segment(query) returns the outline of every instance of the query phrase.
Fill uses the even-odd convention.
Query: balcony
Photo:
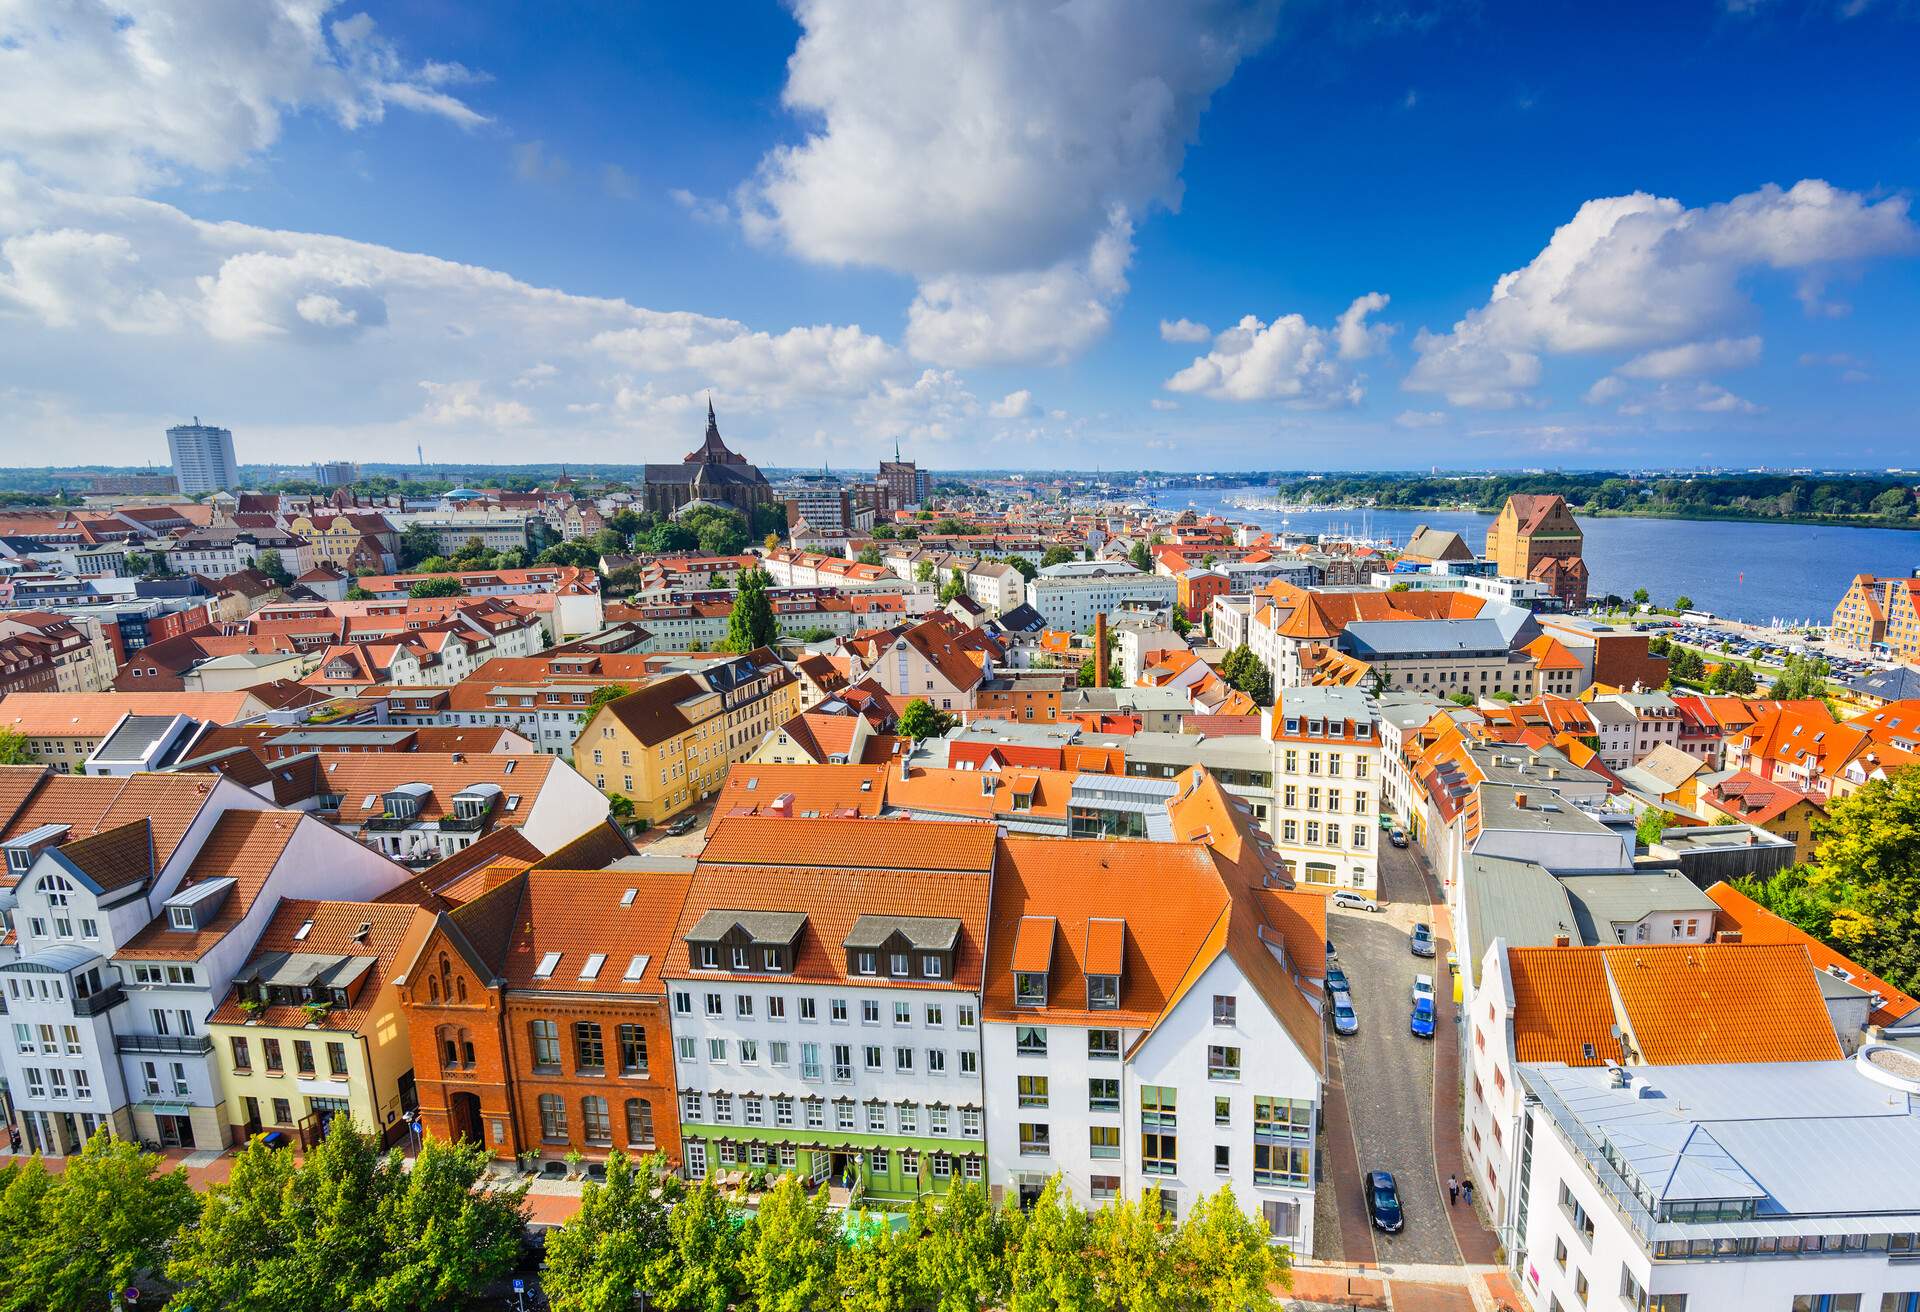
[[[116,982],[99,989],[85,997],[75,997],[72,1004],[74,1015],[90,1017],[101,1014],[125,1001],[124,989],[120,983]]]
[[[140,1054],[191,1055],[204,1055],[211,1052],[213,1044],[211,1036],[115,1035],[115,1051],[121,1055]]]
[[[417,817],[402,817],[384,814],[377,817],[371,817],[364,822],[363,829],[370,832],[400,832],[408,829],[418,822]]]
[[[466,833],[478,832],[486,827],[491,817],[491,811],[474,816],[443,816],[437,822],[439,830],[443,832]]]

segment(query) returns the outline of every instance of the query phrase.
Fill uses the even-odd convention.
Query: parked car
[[[1336,1034],[1346,1036],[1357,1034],[1359,1028],[1357,1014],[1354,1009],[1350,995],[1343,991],[1333,994],[1333,1015]]]
[[[1334,965],[1327,968],[1325,977],[1328,993],[1350,993],[1349,982],[1341,967]]]
[[[1430,927],[1424,923],[1417,923],[1413,927],[1409,942],[1412,955],[1427,958],[1435,957],[1437,949]]]
[[[1368,912],[1378,912],[1381,908],[1377,902],[1354,890],[1338,890],[1331,894],[1329,901],[1334,906]]]
[[[666,833],[671,836],[679,836],[690,832],[699,822],[698,816],[687,816],[673,822],[666,827]]]
[[[1384,1171],[1374,1171],[1369,1174],[1367,1184],[1367,1204],[1368,1212],[1375,1228],[1388,1233],[1397,1233],[1403,1228],[1404,1220],[1395,1180],[1392,1174]]]
[[[1391,845],[1397,848],[1406,848],[1408,844],[1408,837],[1405,831],[1398,826],[1390,830],[1389,839]]]
[[[1435,1014],[1432,996],[1416,997],[1412,1008],[1410,1020],[1410,1032],[1415,1038],[1433,1039],[1435,1030]]]
[[[1412,1000],[1416,1005],[1423,999],[1430,1003],[1434,1001],[1435,996],[1434,983],[1432,976],[1425,974],[1416,974],[1412,988]]]

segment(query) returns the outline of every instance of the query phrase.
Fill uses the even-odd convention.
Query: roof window
[[[549,952],[544,955],[533,973],[533,977],[537,979],[546,979],[552,977],[562,957],[563,952]]]

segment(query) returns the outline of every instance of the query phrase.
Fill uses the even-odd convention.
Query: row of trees
[[[512,1270],[521,1252],[523,1186],[496,1188],[487,1183],[485,1149],[428,1139],[411,1167],[342,1119],[302,1163],[257,1139],[236,1158],[230,1180],[196,1196],[182,1171],[160,1172],[160,1157],[100,1132],[56,1175],[36,1158],[0,1168],[0,1226],[9,1239],[8,1261],[0,1264],[0,1307],[10,1312],[90,1312],[116,1305],[115,1293],[133,1284],[168,1292],[176,1312],[301,1312],[320,1308],[359,1312],[437,1312],[465,1307]]]
[[[1179,1226],[1168,1220],[1155,1192],[1090,1213],[1074,1203],[1061,1178],[1053,1177],[1032,1209],[994,1208],[981,1185],[957,1180],[944,1199],[920,1198],[900,1229],[863,1214],[847,1218],[828,1211],[825,1189],[810,1195],[795,1175],[781,1176],[751,1215],[734,1210],[708,1180],[683,1187],[654,1157],[632,1162],[613,1154],[605,1185],[587,1184],[578,1216],[549,1238],[543,1286],[556,1312],[628,1312],[637,1292],[666,1312],[726,1312],[729,1307],[774,1312],[979,1312],[992,1307],[1014,1312],[1262,1312],[1279,1308],[1276,1287],[1289,1283],[1288,1260],[1225,1187],[1201,1201]]]

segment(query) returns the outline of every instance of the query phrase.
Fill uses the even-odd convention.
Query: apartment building
[[[1040,570],[1037,576],[1026,584],[1026,603],[1045,617],[1050,627],[1075,633],[1091,632],[1096,615],[1104,613],[1117,618],[1124,610],[1165,616],[1178,600],[1178,581],[1168,576],[1141,572],[1128,564],[1110,561],[1063,562]]]
[[[496,829],[515,828],[542,852],[553,852],[608,818],[608,799],[563,760],[542,754],[480,755],[414,752],[401,754],[328,753],[320,765],[324,789],[319,817],[375,850],[403,862],[418,864],[436,860],[465,848]]]
[[[972,823],[883,824],[860,820],[733,817],[716,824],[692,880],[664,971],[671,999],[683,1158],[688,1177],[766,1166],[846,1188],[859,1181],[869,1196],[899,1201],[946,1190],[955,1178],[984,1179],[986,1144],[980,1037],[980,988],[995,845],[994,827]]]
[[[617,1148],[631,1155],[660,1152],[677,1168],[681,1163],[674,1058],[662,971],[690,878],[663,871],[539,869],[522,872],[465,905],[441,914],[398,984],[410,1028],[422,1126],[431,1135],[480,1143],[496,1158],[602,1156]]]
[[[1324,974],[1325,900],[1269,883],[1279,867],[1244,809],[1196,769],[1169,806],[1178,842],[1007,836],[999,841],[983,998],[989,1168],[994,1192],[1030,1203],[1057,1173],[1079,1202],[1094,1205],[1157,1188],[1163,1207],[1177,1217],[1227,1181],[1244,1208],[1263,1219],[1274,1239],[1304,1254],[1312,1245],[1314,1153],[1326,1056],[1317,982]]]
[[[26,649],[40,654],[53,671],[51,691],[62,693],[91,693],[112,687],[116,661],[97,620],[80,620],[46,611],[0,611],[0,647],[13,642],[23,643]]]
[[[16,936],[10,959],[0,965],[15,1040],[0,1053],[12,1099],[32,1149],[54,1155],[75,1153],[96,1128],[182,1147],[219,1148],[229,1143],[229,1120],[207,1026],[215,1004],[278,896],[307,891],[372,897],[404,881],[407,872],[295,813],[267,810],[268,802],[234,783],[208,775],[137,775],[130,778],[62,778],[37,767],[7,767],[0,776],[0,845],[6,850]]]
[[[1834,638],[1859,651],[1911,661],[1920,655],[1920,576],[1883,578],[1862,574],[1854,578],[1834,611],[1831,623]]]
[[[732,763],[750,758],[764,739],[799,712],[799,683],[792,671],[765,648],[741,657],[709,665],[700,671],[675,673],[601,707],[582,729],[572,755],[576,769],[599,789],[631,799],[635,817],[655,824],[667,820],[718,789]]]
[[[1378,708],[1359,690],[1343,688],[1289,688],[1281,691],[1270,714],[1269,729],[1274,766],[1273,813],[1269,828],[1289,876],[1305,887],[1377,890],[1382,778],[1382,737]]]

